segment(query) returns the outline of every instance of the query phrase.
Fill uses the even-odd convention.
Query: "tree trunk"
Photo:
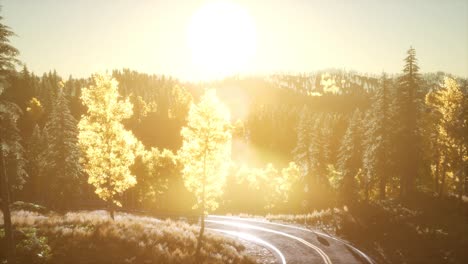
[[[206,176],[206,156],[207,154],[205,149],[204,162],[203,172],[202,193],[201,218],[201,226],[198,239],[196,251],[196,258],[198,259],[202,245],[203,237],[205,226],[205,196]]]
[[[114,204],[110,201],[108,204],[108,209],[110,216],[113,221],[115,220],[114,211]]]
[[[445,165],[442,165],[442,173],[441,177],[442,177],[440,186],[439,191],[439,198],[442,198],[444,191],[446,176],[446,170]]]
[[[368,203],[369,201],[369,193],[370,185],[369,178],[366,182],[365,189],[365,202]]]
[[[385,200],[386,198],[386,171],[384,171],[380,180],[380,184],[379,189],[380,198],[381,200]]]
[[[465,176],[466,178],[464,165],[463,158],[464,154],[463,152],[463,148],[464,147],[460,146],[460,152],[459,150],[460,156],[459,154],[460,161],[459,159],[460,164],[459,177],[459,202],[461,206],[463,203],[463,198],[465,182]]]
[[[6,166],[5,159],[2,150],[0,146],[0,189],[2,201],[2,207],[4,222],[4,226],[6,246],[6,251],[7,263],[15,263],[15,247],[12,227],[10,210],[9,206],[10,204],[9,189],[9,185],[7,176],[6,171]]]
[[[440,168],[439,170],[440,165],[439,158],[435,159],[437,160],[436,165],[435,171],[434,188],[434,192],[437,193],[439,188],[439,180]]]
[[[205,221],[204,206],[202,206],[201,222],[201,226],[200,230],[197,244],[196,253],[197,258],[199,258],[200,251],[202,246],[203,237],[205,228]]]

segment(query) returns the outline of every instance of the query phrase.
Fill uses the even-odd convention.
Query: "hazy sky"
[[[425,72],[440,70],[468,77],[468,0],[404,0],[386,1],[364,0],[291,0],[233,1],[248,14],[255,31],[255,51],[243,70],[253,73],[306,72],[333,67],[362,72],[379,73],[384,70],[391,73],[399,72],[407,49],[412,45],[416,48],[421,70]],[[20,58],[37,75],[54,68],[63,76],[71,75],[82,77],[99,70],[121,68],[125,67],[148,73],[167,74],[183,79],[199,79],[197,64],[193,62],[187,31],[195,12],[208,1],[142,0],[0,0],[4,22],[18,35],[11,41],[21,52]]]

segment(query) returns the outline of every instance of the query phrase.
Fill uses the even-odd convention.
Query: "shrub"
[[[16,201],[10,205],[11,210],[14,211],[18,211],[22,210],[32,212],[43,213],[41,214],[47,213],[48,210],[43,206],[37,204],[29,203],[21,201]]]
[[[47,238],[43,236],[38,236],[36,228],[24,228],[20,230],[24,235],[23,239],[17,242],[16,249],[17,259],[18,263],[42,264],[47,262],[51,255],[51,249],[47,243]]]

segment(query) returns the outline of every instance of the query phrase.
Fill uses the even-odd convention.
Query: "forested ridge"
[[[54,69],[39,76],[17,59],[18,52],[8,40],[15,33],[0,23],[0,179],[2,208],[5,218],[5,237],[13,239],[9,207],[29,203],[61,213],[78,210],[107,209],[114,221],[114,211],[129,211],[164,216],[201,216],[201,228],[197,242],[191,243],[198,257],[203,255],[204,218],[208,213],[269,215],[274,219],[317,222],[352,241],[360,243],[383,263],[412,258],[411,254],[396,246],[403,232],[411,231],[407,240],[430,246],[432,238],[441,238],[441,252],[436,258],[454,263],[467,258],[462,248],[467,245],[468,197],[468,79],[443,72],[422,74],[414,47],[402,52],[402,69],[400,73],[365,74],[337,69],[330,69],[312,73],[234,76],[210,82],[186,82],[170,76],[143,73],[127,69],[95,74],[86,78],[60,76]],[[422,219],[433,211],[435,219]],[[400,233],[390,232],[402,228]]]
[[[190,102],[198,99],[204,87],[217,87],[219,96],[229,107],[238,130],[234,134],[233,158],[253,166],[263,166],[270,161],[282,166],[293,160],[303,168],[301,183],[310,191],[304,192],[303,186],[297,186],[297,199],[306,200],[312,204],[320,200],[327,200],[332,192],[344,193],[348,187],[351,197],[347,198],[346,203],[352,201],[401,197],[420,189],[431,190],[440,195],[466,195],[466,160],[466,102],[467,80],[455,77],[444,81],[445,73],[419,75],[407,72],[394,76],[385,75],[370,77],[338,70],[307,75],[277,75],[266,77],[234,77],[212,83],[200,84],[185,83],[163,75],[150,75],[125,69],[112,71],[112,76],[118,81],[120,96],[130,98],[135,113],[123,122],[147,148],[168,149],[175,152],[181,147],[180,129],[185,125]],[[6,80],[9,84],[2,97],[20,108],[22,113],[17,123],[24,152],[23,160],[12,158],[7,163],[13,185],[12,194],[15,199],[39,202],[51,206],[56,206],[46,200],[57,200],[60,193],[76,197],[68,202],[79,207],[85,196],[91,202],[94,196],[86,182],[86,176],[79,166],[76,139],[78,122],[86,110],[80,99],[81,89],[91,84],[91,79],[61,78],[54,70],[39,77],[24,67],[21,71],[9,73]],[[144,173],[146,165],[141,159],[133,168],[138,177],[159,177],[165,181],[178,181],[177,168],[158,168],[174,172],[170,175],[149,175]],[[52,155],[64,155],[67,162],[47,171],[48,165],[56,158]],[[137,206],[134,200],[140,186],[136,185],[134,190],[129,190],[127,200],[131,207]],[[68,137],[70,150],[53,143]],[[297,210],[299,205],[291,201],[284,209]],[[20,174],[14,171],[19,162],[24,165]],[[329,190],[329,194],[318,194],[314,189]],[[57,128],[57,119],[64,120],[63,126]],[[65,184],[69,185],[70,191],[63,191]],[[46,198],[45,193],[58,196]],[[232,94],[242,98],[242,104]],[[414,88],[414,98],[408,98],[412,92]],[[63,176],[68,180],[59,183]],[[75,185],[68,182],[75,179]],[[406,177],[414,178],[407,182]]]

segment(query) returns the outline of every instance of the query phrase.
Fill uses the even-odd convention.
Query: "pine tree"
[[[366,118],[366,128],[364,144],[365,147],[363,161],[366,175],[369,183],[376,180],[378,183],[379,199],[386,199],[386,190],[388,181],[391,176],[392,144],[392,137],[391,133],[392,129],[392,118],[391,97],[390,90],[392,86],[391,82],[384,73],[381,78],[380,87],[376,89],[374,94],[371,100],[372,104],[369,114],[369,118]]]
[[[42,180],[48,182],[49,190],[40,190],[47,193],[46,198],[46,203],[54,207],[65,208],[66,203],[77,200],[75,199],[80,193],[80,188],[82,181],[82,168],[79,161],[80,157],[80,152],[78,144],[78,135],[77,122],[70,112],[67,99],[65,97],[62,83],[60,83],[59,88],[55,93],[56,95],[53,102],[51,111],[48,116],[45,126],[47,133],[47,148],[44,154],[44,168]]]
[[[338,190],[344,202],[351,203],[357,199],[358,187],[356,178],[362,167],[363,152],[362,149],[363,135],[362,126],[361,113],[358,108],[353,114],[350,120],[340,148],[337,167],[341,174],[341,177]]]
[[[189,111],[187,125],[182,129],[181,134],[183,138],[183,144],[179,154],[180,159],[184,167],[182,172],[185,185],[189,191],[193,192],[197,200],[195,207],[201,209],[201,226],[196,253],[198,255],[201,248],[205,225],[204,220],[207,213],[214,210],[218,207],[217,199],[222,195],[231,159],[231,135],[230,114],[228,110],[219,100],[216,95],[215,90],[207,90],[198,105],[192,105]]]
[[[40,177],[43,173],[42,171],[46,168],[44,165],[44,154],[47,147],[47,143],[45,138],[46,132],[42,133],[40,126],[36,124],[33,130],[33,132],[28,142],[27,147],[26,153],[27,159],[27,169],[29,177],[29,183],[32,195],[31,196],[37,201],[43,201],[42,197],[47,190],[44,188],[40,188],[40,186],[43,186],[44,180],[41,181]]]
[[[118,92],[118,85],[116,80],[107,75],[93,75],[93,84],[87,88],[83,89],[81,98],[84,105],[88,107],[87,114],[83,116],[79,123],[79,143],[85,155],[84,160],[85,169],[89,176],[88,183],[93,185],[96,189],[95,191],[98,196],[109,204],[109,210],[111,218],[114,219],[114,205],[121,206],[119,199],[123,192],[136,184],[136,177],[131,173],[130,168],[134,163],[137,154],[141,147],[139,143],[132,133],[124,128],[122,120],[129,118],[132,114],[132,106],[128,98],[124,100],[121,99]]]
[[[312,156],[313,162],[315,183],[317,187],[322,189],[328,187],[327,170],[328,163],[330,154],[330,148],[329,150],[331,132],[330,129],[330,121],[329,116],[322,113],[314,116],[314,124],[312,134],[311,142]]]
[[[10,211],[10,188],[9,177],[7,177],[7,159],[11,160],[12,156],[17,162],[15,167],[17,178],[21,178],[24,174],[24,170],[21,166],[23,165],[23,150],[20,144],[21,139],[17,125],[17,121],[22,112],[18,106],[11,102],[4,100],[3,95],[7,86],[6,79],[11,73],[15,69],[15,65],[19,64],[17,57],[19,53],[17,49],[10,44],[9,38],[14,34],[9,27],[0,22],[0,113],[0,196],[2,200],[2,208],[4,221],[5,239],[7,258],[8,263],[15,263],[15,247],[12,229]],[[0,21],[3,19],[0,15]]]
[[[418,169],[421,165],[421,134],[419,130],[419,124],[422,106],[421,108],[422,95],[420,86],[421,84],[419,69],[417,62],[415,49],[411,47],[408,51],[405,60],[405,65],[403,69],[403,74],[399,79],[396,100],[397,119],[399,123],[399,127],[396,138],[398,146],[396,156],[399,160],[395,161],[400,165],[400,197],[405,198],[409,197],[415,192],[416,180],[418,173]]]
[[[294,159],[301,169],[302,179],[301,179],[304,184],[306,190],[308,193],[313,183],[313,172],[314,168],[313,163],[312,135],[314,126],[312,113],[310,111],[308,107],[304,106],[304,108],[302,109],[297,128],[296,127],[297,135],[297,141],[295,149],[293,151]]]

